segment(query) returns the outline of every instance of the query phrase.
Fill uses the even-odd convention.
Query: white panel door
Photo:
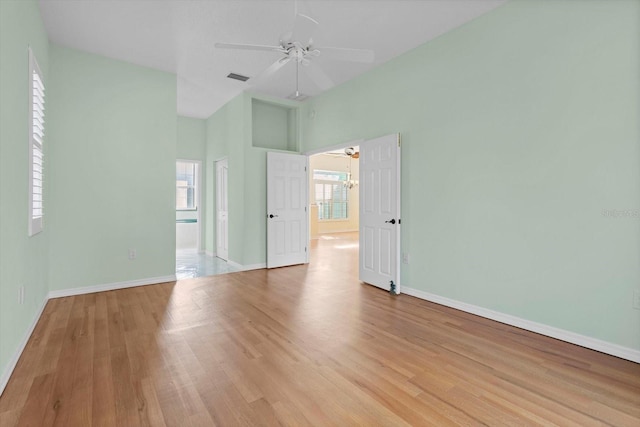
[[[228,260],[228,173],[228,163],[227,159],[216,161],[216,256],[226,261]]]
[[[307,164],[309,159],[305,156],[285,153],[267,152],[267,267],[272,268],[298,264],[307,263],[308,230],[307,195],[308,189]]]
[[[360,247],[360,265],[359,272],[361,281],[388,290],[393,282],[396,293],[400,291],[399,285],[400,193],[400,152],[399,135],[394,134],[367,141],[360,145]]]

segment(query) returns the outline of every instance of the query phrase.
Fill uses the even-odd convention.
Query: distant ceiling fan
[[[347,147],[346,149],[345,147],[344,153],[348,156],[352,158],[357,159],[360,157],[360,154],[358,149],[353,147]]]
[[[330,47],[315,47],[313,37],[319,25],[317,21],[306,15],[297,13],[297,5],[296,10],[293,29],[280,37],[279,45],[273,46],[267,45],[245,44],[215,43],[217,48],[265,51],[275,51],[283,56],[255,77],[249,79],[249,83],[254,86],[267,80],[289,62],[294,62],[296,66],[296,91],[293,99],[304,97],[300,95],[298,84],[299,80],[299,64],[303,65],[306,73],[319,89],[326,90],[333,86],[333,82],[317,64],[312,64],[312,59],[321,55],[337,60],[366,63],[371,63],[375,60],[373,50]]]

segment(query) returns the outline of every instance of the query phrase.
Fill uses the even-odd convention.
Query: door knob
[[[396,220],[394,219],[390,219],[392,220],[385,221],[385,223],[389,223],[394,224],[396,223]]]
[[[270,214],[269,217],[270,218],[278,217],[278,215]]]

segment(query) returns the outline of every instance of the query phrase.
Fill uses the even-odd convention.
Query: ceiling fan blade
[[[261,51],[271,51],[284,52],[281,46],[256,45],[252,44],[242,44],[220,43],[215,43],[215,48],[232,49],[252,50]]]
[[[249,79],[248,82],[251,86],[256,86],[267,80],[281,68],[289,62],[290,62],[290,57],[285,57],[276,61],[266,69],[256,76]]]
[[[311,64],[307,67],[301,67],[304,71],[311,79],[315,85],[323,91],[328,89],[334,86],[334,84],[330,77],[316,64]]]
[[[320,51],[320,56],[330,59],[345,61],[367,63],[371,63],[375,60],[375,55],[374,51],[366,49],[339,48],[335,47],[316,47],[314,48]]]
[[[305,47],[309,46],[312,42],[312,38],[315,33],[317,28],[320,24],[315,20],[307,15],[301,14],[297,14],[294,21],[294,25],[291,38],[290,40],[293,40],[301,43]]]

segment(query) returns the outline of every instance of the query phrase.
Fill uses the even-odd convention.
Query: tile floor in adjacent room
[[[176,251],[176,276],[178,280],[199,277],[216,275],[240,271],[231,266],[226,262],[219,258],[208,255],[204,253],[200,253],[194,249],[181,249]]]

